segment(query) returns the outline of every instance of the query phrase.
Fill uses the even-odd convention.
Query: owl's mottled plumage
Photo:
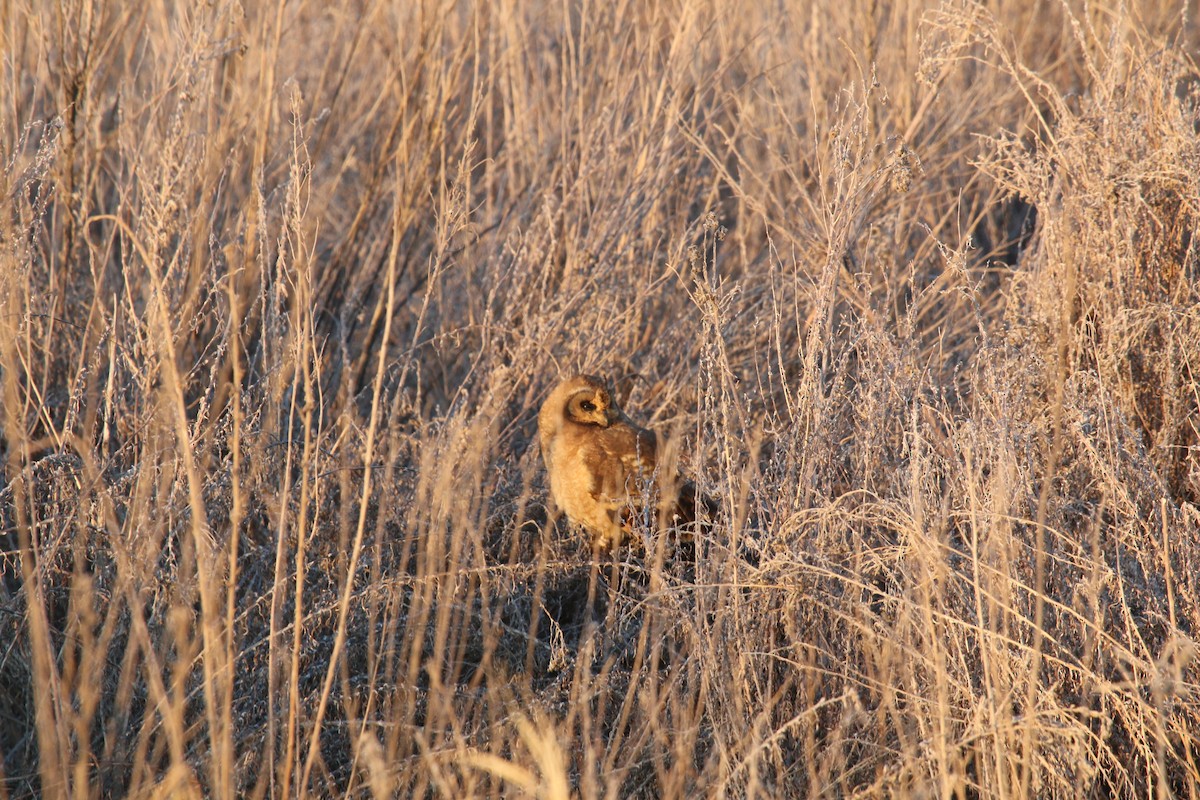
[[[696,494],[691,483],[677,488],[663,483],[656,471],[659,447],[654,432],[639,427],[620,410],[604,382],[594,376],[580,375],[565,380],[553,390],[540,409],[538,422],[541,450],[550,481],[552,499],[571,521],[587,530],[595,548],[612,548],[622,542],[626,511],[642,507],[646,498],[651,498],[659,512],[666,510],[679,516],[681,506],[688,506],[682,512],[693,517]]]

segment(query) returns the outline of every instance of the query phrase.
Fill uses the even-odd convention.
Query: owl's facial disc
[[[606,393],[593,391],[578,392],[568,404],[568,416],[575,421],[584,424],[593,424],[606,428],[615,418]]]

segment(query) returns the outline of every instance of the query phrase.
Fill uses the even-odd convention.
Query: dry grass
[[[1200,79],[1195,8],[1180,2],[794,2],[464,2],[118,3],[15,0],[0,5],[0,797],[264,797],[1200,797]],[[686,467],[723,505],[691,563],[658,547],[597,566],[563,521],[548,520],[534,413],[552,382],[577,369],[625,377],[630,413],[676,438]]]

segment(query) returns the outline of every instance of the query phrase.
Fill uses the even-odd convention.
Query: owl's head
[[[596,425],[605,429],[619,418],[620,412],[613,400],[611,393],[602,380],[593,376],[581,375],[569,379],[560,386],[560,390],[565,394],[564,417],[569,421],[586,425]]]

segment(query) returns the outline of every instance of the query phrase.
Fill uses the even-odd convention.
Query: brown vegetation
[[[561,2],[124,2],[9,0],[0,13],[0,796],[539,797],[1200,797],[1200,114],[1199,31],[1188,3],[1007,0]],[[687,552],[660,542],[597,566],[582,538],[547,516],[535,410],[559,377],[581,371],[626,378],[627,403],[678,444],[681,464],[723,508]]]

